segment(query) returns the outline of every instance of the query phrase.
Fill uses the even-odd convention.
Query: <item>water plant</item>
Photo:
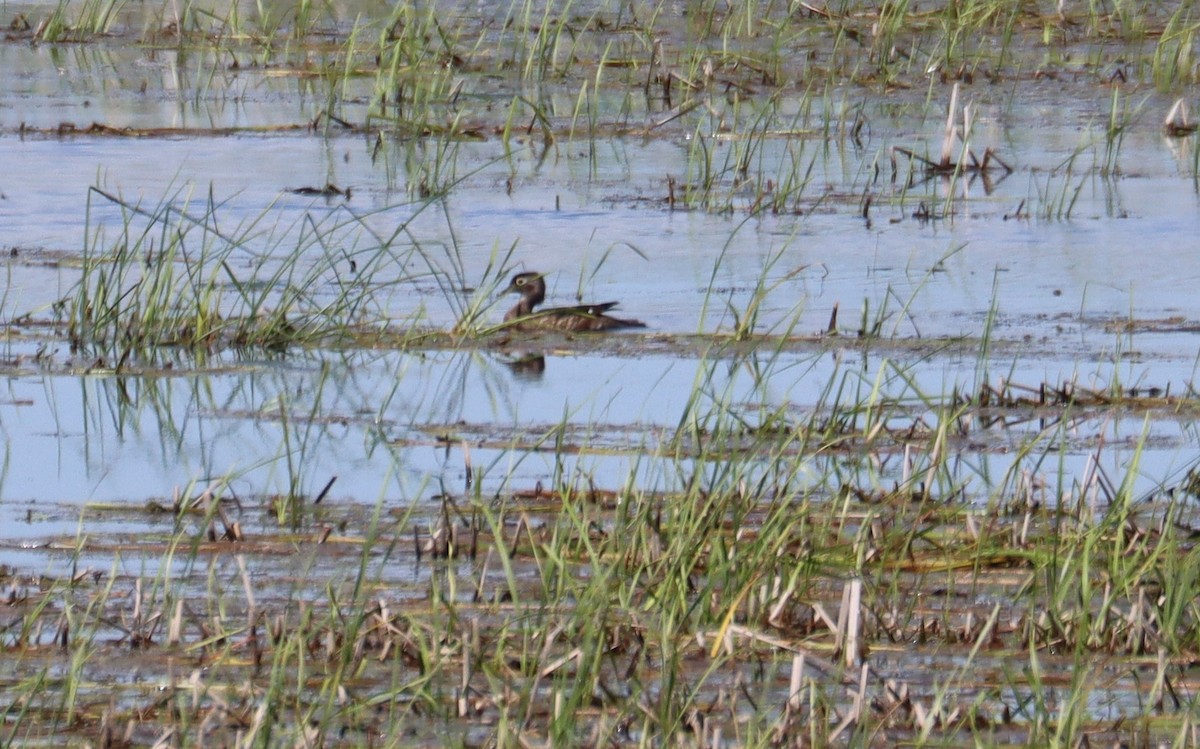
[[[85,0],[74,15],[69,14],[71,4],[70,0],[60,0],[47,17],[42,20],[34,31],[34,38],[49,43],[87,41],[108,33],[126,4],[126,0]]]
[[[269,348],[296,343],[350,336],[365,323],[378,322],[386,312],[378,300],[401,280],[395,272],[420,246],[396,244],[406,236],[403,221],[388,238],[379,238],[363,224],[368,217],[334,210],[321,219],[303,213],[290,225],[267,227],[271,208],[232,230],[223,229],[217,217],[222,203],[210,192],[198,208],[189,191],[175,191],[156,206],[145,207],[97,187],[89,191],[89,216],[101,206],[117,208],[118,236],[110,245],[97,221],[84,248],[81,278],[71,295],[56,304],[74,346],[103,354],[109,365],[120,369],[147,347],[221,348],[232,345]],[[440,283],[446,272],[438,263],[429,263],[429,271]],[[415,216],[434,202],[427,200],[417,203]]]
[[[636,435],[620,453],[629,456],[628,472],[617,487],[598,486],[586,456],[596,437],[571,430],[574,413],[487,461],[464,457],[465,484],[420,490],[407,502],[306,504],[285,524],[259,522],[278,511],[269,495],[242,494],[234,506],[219,482],[165,516],[130,506],[85,506],[71,573],[46,580],[10,605],[19,618],[7,647],[15,652],[8,736],[30,739],[67,728],[42,721],[48,665],[62,659],[69,677],[55,684],[58,706],[86,725],[139,733],[247,730],[265,741],[381,735],[474,730],[481,720],[494,740],[534,735],[568,741],[597,735],[624,742],[623,722],[656,736],[737,735],[747,742],[874,735],[927,743],[961,737],[1073,741],[1082,734],[1133,735],[1093,716],[1091,705],[1146,678],[1165,696],[1196,633],[1191,538],[1177,527],[1194,514],[1164,481],[1139,500],[1137,443],[1125,474],[1104,475],[1100,447],[1092,470],[1074,480],[1066,471],[1080,414],[1113,396],[1082,388],[1030,402],[1031,388],[983,382],[971,396],[925,390],[911,363],[884,360],[873,374],[852,361],[829,368],[778,348],[698,360],[694,390],[668,432]],[[166,676],[163,695],[121,685],[100,701],[90,685],[104,678],[114,636],[146,653],[203,652],[210,667],[187,678]],[[992,482],[966,445],[988,432],[987,419],[1003,418],[1014,431],[1029,417],[1029,402],[1059,422],[1030,431],[1009,471]],[[88,521],[129,516],[156,529],[122,545],[118,563],[82,570]],[[1057,650],[1078,666],[1121,651],[1166,653],[1165,660],[1111,670],[1104,686],[1085,678],[1049,685]],[[825,377],[814,399],[799,411],[771,394],[781,375],[799,369]],[[515,483],[510,477],[540,449],[551,449],[560,468],[544,486]],[[1154,729],[1153,735],[1172,735],[1190,707],[1184,700]],[[1122,396],[1127,409],[1160,409],[1162,396]],[[903,665],[912,657],[945,663],[935,676]],[[212,534],[213,522],[234,526],[240,535]],[[735,696],[721,691],[729,679],[742,679]],[[999,674],[999,683],[980,682],[980,670]]]
[[[77,278],[48,319],[21,322],[70,348],[70,362],[10,356],[11,377],[81,378],[82,428],[67,407],[58,433],[83,430],[87,451],[144,429],[160,463],[178,462],[195,436],[184,420],[250,427],[199,432],[194,479],[119,502],[82,502],[73,533],[28,512],[23,530],[37,541],[5,549],[0,630],[8,667],[0,677],[0,746],[88,741],[98,745],[785,745],[1196,744],[1191,684],[1199,635],[1194,388],[1119,369],[1135,340],[1120,331],[1111,360],[1005,338],[998,267],[990,299],[963,335],[930,336],[914,302],[966,253],[958,235],[863,298],[859,320],[801,329],[818,304],[799,279],[812,260],[798,255],[804,217],[820,209],[876,236],[872,202],[893,200],[897,224],[915,215],[940,232],[995,163],[971,154],[974,118],[957,93],[977,80],[1025,82],[1067,68],[1095,78],[1118,38],[1155,39],[1154,50],[1121,68],[1169,89],[1189,80],[1190,11],[1123,2],[1066,7],[958,2],[930,11],[908,3],[694,2],[683,15],[667,4],[520,2],[458,12],[441,3],[396,4],[377,18],[341,19],[336,5],[232,5],[225,16],[186,5],[143,39],[148,55],[179,51],[183,98],[199,112],[231,81],[286,79],[305,97],[303,136],[358,144],[385,176],[363,210],[343,184],[237,211],[216,189],[171,188],[158,202],[129,198],[101,183],[90,190]],[[696,335],[522,341],[493,320],[497,293],[532,240],[493,240],[485,211],[459,218],[474,179],[496,194],[548,172],[605,186],[600,149],[635,139],[667,148],[669,190],[639,203],[681,224],[705,210],[726,235],[698,238],[721,248],[699,274]],[[1115,79],[1106,123],[1049,170],[1031,166],[1027,216],[1071,220],[1086,185],[1120,178],[1121,146],[1139,118]],[[688,376],[622,375],[616,389],[573,378],[560,414],[531,419],[511,393],[533,386],[506,371],[521,345],[580,372],[629,354],[653,354]],[[121,4],[91,5],[80,22],[63,14],[22,38],[86,43],[113,31]],[[891,120],[945,123],[940,157],[892,149]],[[660,261],[622,237],[606,239],[600,260],[563,254],[564,277],[581,295],[619,248]],[[352,455],[342,475],[381,469],[378,489],[346,495],[315,457],[335,441]],[[162,136],[162,131],[98,126],[19,131],[30,139]],[[754,229],[754,271],[729,283],[737,241]],[[1066,372],[1035,377],[1021,363],[1050,348]],[[889,198],[878,168],[888,154],[907,157]],[[642,412],[607,418],[656,376]],[[213,445],[225,439],[237,465],[219,465]],[[423,375],[439,381],[423,398],[407,398]],[[914,86],[897,116],[891,92]],[[463,406],[472,396],[487,402],[485,418]]]

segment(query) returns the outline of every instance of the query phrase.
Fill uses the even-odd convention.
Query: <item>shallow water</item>
[[[865,304],[871,317],[886,309],[885,332],[908,336],[980,335],[990,309],[999,313],[995,334],[1005,338],[1052,338],[1084,353],[1112,349],[1120,339],[1087,323],[1147,319],[1193,324],[1199,317],[1188,288],[1200,268],[1178,238],[1197,232],[1196,194],[1161,139],[1125,146],[1145,162],[1137,177],[1086,180],[1073,221],[1002,220],[1027,198],[1037,175],[1013,175],[1004,184],[1005,191],[948,224],[904,218],[916,206],[879,207],[869,228],[846,207],[799,217],[742,218],[637,206],[639,195],[662,201],[664,176],[680,169],[679,150],[664,144],[622,150],[613,168],[594,174],[576,173],[568,159],[537,168],[497,162],[459,187],[443,208],[425,209],[408,227],[420,250],[448,269],[451,256],[467,270],[466,284],[477,284],[491,254],[515,246],[514,261],[550,274],[550,296],[565,303],[582,291],[587,298],[620,299],[626,313],[644,320],[657,332],[690,332],[731,326],[731,309],[744,310],[760,280],[770,290],[760,311],[760,332],[781,331],[799,313],[794,329],[808,335],[824,328],[834,302],[852,322]],[[225,226],[244,226],[270,214],[250,252],[286,251],[309,216],[322,225],[355,221],[342,232],[344,244],[364,250],[378,243],[363,227],[386,237],[414,211],[404,189],[370,161],[362,140],[281,137],[136,141],[81,137],[56,140],[0,138],[0,158],[7,163],[55,165],[4,184],[0,212],[0,247],[73,253],[81,250],[89,184],[96,183],[134,204],[151,207],[176,194],[199,216],[211,190]],[[389,316],[404,319],[420,309],[434,326],[452,325],[454,313],[407,241],[392,250],[409,261],[384,282],[416,276],[383,298]],[[72,271],[59,269],[47,284],[45,267],[11,272],[6,302],[13,311],[39,308],[62,295],[73,281]],[[283,191],[329,183],[352,189],[352,198],[333,205]],[[483,164],[498,154],[495,144],[463,145],[462,167]],[[119,223],[119,211],[92,193],[92,226]],[[505,194],[502,186],[511,168],[539,182]],[[1135,336],[1133,346],[1154,345],[1156,336]]]
[[[430,105],[433,118],[462,117],[463,138],[346,132],[325,117],[332,85],[314,71],[337,55],[325,37],[266,53],[246,38],[220,54],[162,40],[168,9],[127,3],[112,33],[84,44],[34,44],[18,30],[0,44],[0,204],[0,245],[4,274],[0,313],[13,332],[0,356],[0,428],[5,445],[0,497],[0,562],[8,592],[39,589],[48,577],[130,581],[169,573],[198,601],[214,595],[205,585],[239,589],[243,553],[259,597],[281,610],[348,583],[369,527],[393,544],[362,555],[381,600],[473,604],[475,590],[504,591],[504,571],[473,558],[428,560],[448,508],[505,507],[499,541],[556,529],[567,503],[548,492],[571,489],[604,509],[587,533],[612,533],[621,510],[698,484],[732,492],[763,486],[764,501],[819,508],[855,499],[846,527],[869,526],[875,504],[910,485],[930,503],[1011,519],[1036,506],[1080,506],[1100,515],[1116,495],[1153,517],[1158,498],[1196,492],[1196,369],[1200,356],[1199,259],[1188,244],[1200,231],[1196,138],[1166,139],[1160,124],[1174,97],[1154,89],[1136,63],[1091,64],[1112,49],[1033,44],[992,84],[981,74],[961,90],[975,111],[971,148],[993,148],[1015,172],[922,181],[894,146],[936,155],[952,84],[919,77],[892,88],[872,79],[832,80],[806,98],[794,88],[769,104],[739,67],[719,71],[733,82],[693,115],[660,125],[667,103],[630,94],[642,70],[613,63],[580,117],[580,76],[571,69],[530,86],[498,57],[452,70],[461,92]],[[512,301],[493,294],[516,268],[546,272],[552,303],[614,300],[649,329],[601,339],[522,340],[500,335],[463,349],[395,350],[384,341],[260,352],[151,350],[117,373],[111,351],[72,348],[53,307],[74,295],[84,259],[140,240],[147,267],[177,229],[189,253],[230,250],[219,288],[274,287],[294,256],[312,308],[333,302],[350,278],[367,298],[366,329],[451,328],[474,294],[490,304],[484,319],[498,322]],[[939,676],[974,658],[950,647],[943,652],[879,649],[874,668],[935,694]],[[1121,665],[1087,705],[1090,718],[1109,720],[1134,712],[1151,668]],[[787,661],[778,655],[755,675],[740,665],[710,676],[710,692],[751,682],[772,705],[786,702]],[[981,587],[964,607],[922,599],[916,615],[952,622],[985,615],[1025,582]],[[233,553],[197,513],[176,510],[210,490],[247,535]],[[368,74],[347,77],[336,90],[336,115],[357,124],[371,111],[376,80]],[[1030,698],[1007,670],[1006,652],[981,664],[980,688]],[[318,27],[345,36],[356,17],[387,12],[376,3],[341,4]],[[503,37],[503,7],[465,7],[483,38]],[[806,182],[777,211],[750,212],[760,186],[769,199],[797,174]],[[1020,402],[954,410],[961,398],[1008,385]],[[809,338],[748,348],[710,335],[736,331]],[[541,108],[554,142],[517,106],[509,139],[502,135],[516,92]],[[791,58],[836,68],[838,53],[818,44],[810,57],[800,33]],[[536,589],[543,571],[533,553],[518,563],[516,587]],[[0,23],[21,12],[34,22],[55,3],[0,4]],[[685,207],[684,190],[702,185],[707,165],[716,182],[705,206]],[[674,5],[663,33],[689,39],[691,19]],[[928,486],[921,480],[935,443],[951,453]],[[638,53],[638,34],[619,30],[613,59]],[[1105,140],[1115,96],[1126,119],[1119,140]],[[288,494],[305,498],[298,522],[278,509]],[[584,35],[572,54],[593,61],[602,52]],[[1052,391],[1069,385],[1085,396],[1063,407]],[[1074,663],[1046,653],[1052,671],[1069,674]],[[833,611],[839,590],[809,591]],[[826,419],[849,412],[847,427],[822,431]],[[838,336],[820,338],[836,305]],[[1118,66],[1132,77],[1123,87],[1107,81]],[[326,197],[301,193],[329,185],[344,192]],[[173,548],[181,528],[194,547]]]
[[[998,336],[1060,339],[1083,354],[1115,348],[1115,338],[1070,336],[1092,319],[1199,319],[1187,288],[1200,271],[1180,239],[1198,230],[1194,139],[1165,139],[1156,124],[1171,98],[1135,86],[1116,91],[1130,120],[1110,162],[1105,134],[1115,90],[1078,77],[964,85],[962,97],[974,105],[973,149],[993,148],[1017,171],[947,184],[938,179],[905,187],[911,169],[902,156],[892,177],[891,147],[936,152],[947,85],[925,95],[901,90],[882,97],[851,87],[832,87],[802,116],[786,99],[767,109],[778,122],[798,122],[799,137],[765,137],[750,154],[750,177],[781,184],[798,163],[809,184],[788,206],[803,215],[743,214],[748,199],[727,184],[714,197],[735,207],[733,212],[666,211],[669,176],[679,189],[698,179],[697,136],[704,138],[714,168],[726,168],[749,142],[725,131],[738,108],[726,101],[708,126],[668,128],[652,138],[589,136],[584,128],[546,147],[537,132],[518,131],[508,144],[486,129],[483,142],[395,142],[307,129],[325,107],[325,97],[302,77],[206,62],[204,56],[124,44],[32,46],[0,43],[0,66],[12,84],[0,88],[0,162],[25,166],[0,182],[0,247],[80,253],[91,184],[146,208],[172,200],[201,215],[209,194],[218,202],[223,227],[263,220],[273,229],[248,241],[248,252],[290,253],[307,216],[321,225],[351,221],[337,240],[360,250],[376,246],[416,211],[415,190],[422,176],[456,181],[444,205],[422,211],[390,250],[410,263],[390,278],[406,282],[382,300],[386,315],[405,320],[418,310],[437,326],[452,324],[455,313],[414,254],[466,270],[459,285],[476,286],[491,255],[515,246],[514,262],[551,274],[551,295],[564,301],[578,294],[622,301],[627,312],[668,333],[727,327],[761,281],[770,291],[760,311],[762,332],[790,325],[807,334],[824,328],[834,302],[852,319],[861,308],[890,311],[885,331],[906,336],[978,335],[990,308],[999,312]],[[6,301],[13,313],[38,308],[62,296],[74,277],[32,271],[14,275]],[[859,142],[813,130],[824,112],[860,111],[869,125]],[[55,134],[64,121],[84,130],[95,121],[115,128],[186,128],[188,132],[152,138]],[[577,120],[574,88],[548,86],[539,98],[551,121],[565,127]],[[371,78],[349,78],[344,117],[362,121]],[[102,223],[111,239],[121,211],[92,194],[91,229]],[[350,200],[303,197],[287,191],[330,184],[353,192]],[[921,204],[938,209],[949,194],[957,196],[952,220],[916,220]],[[462,76],[468,90],[487,102],[489,79]],[[195,137],[218,128],[242,129],[236,137]],[[860,217],[862,195],[872,195],[871,222]],[[252,134],[244,129],[290,127],[301,132]],[[642,102],[630,121],[654,116],[654,107]],[[596,107],[620,109],[601,92]],[[40,6],[10,8],[34,16]]]
[[[942,356],[912,363],[839,351],[703,360],[678,356],[622,357],[548,353],[541,372],[514,368],[522,351],[434,353],[360,352],[284,356],[274,360],[220,359],[198,371],[141,378],[108,374],[9,377],[0,412],[7,445],[1,511],[17,539],[71,538],[78,530],[79,512],[61,509],[91,504],[139,507],[197,495],[210,485],[253,504],[293,490],[312,499],[331,478],[337,477],[326,503],[404,506],[432,501],[437,494],[466,492],[468,467],[485,496],[553,484],[556,476],[584,476],[600,487],[638,486],[649,491],[681,490],[673,434],[684,438],[683,466],[688,464],[690,424],[781,424],[797,432],[784,445],[783,459],[804,462],[796,489],[822,493],[825,462],[850,458],[841,452],[820,456],[802,435],[806,424],[830,411],[829,382],[844,390],[843,403],[878,402],[898,435],[917,422],[935,431],[939,417],[927,398],[977,389],[977,362]],[[1116,478],[1143,442],[1136,493],[1149,493],[1160,481],[1178,482],[1194,456],[1196,432],[1188,418],[1165,409],[1124,413],[1082,409],[1063,424],[1058,413],[1017,408],[974,417],[970,440],[956,447],[953,483],[965,482],[961,499],[986,506],[1014,469],[1052,455],[1040,472],[1081,477],[1094,456]],[[1116,375],[1108,365],[1083,373],[1072,360],[1048,367],[1043,360],[1039,381],[1107,384]],[[903,480],[900,458],[863,474],[868,484]],[[733,450],[763,449],[749,430],[695,467]],[[744,457],[750,472],[769,470],[775,459]],[[1016,459],[1019,446],[1042,443],[1031,457]],[[903,443],[883,443],[884,452],[904,452]]]

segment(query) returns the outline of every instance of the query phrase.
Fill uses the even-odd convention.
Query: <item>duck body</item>
[[[605,313],[617,306],[616,302],[536,309],[545,299],[545,283],[542,273],[526,272],[515,275],[505,293],[519,293],[522,299],[505,314],[505,322],[518,329],[532,331],[588,332],[645,326],[641,321],[612,317]]]

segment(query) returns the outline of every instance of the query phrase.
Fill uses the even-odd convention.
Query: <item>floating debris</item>
[[[1164,121],[1164,132],[1169,137],[1185,137],[1197,131],[1197,125],[1189,121],[1188,108],[1184,98],[1179,98],[1173,104]]]

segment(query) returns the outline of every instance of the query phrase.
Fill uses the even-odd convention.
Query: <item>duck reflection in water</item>
[[[546,357],[539,353],[524,353],[513,359],[504,361],[504,363],[518,380],[531,381],[542,380],[546,367]]]

